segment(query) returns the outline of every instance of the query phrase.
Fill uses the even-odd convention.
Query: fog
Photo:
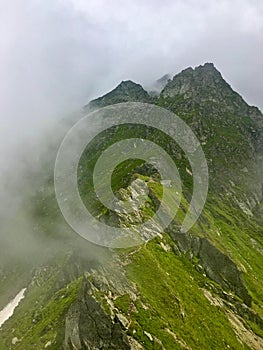
[[[0,137],[1,195],[0,216],[2,220],[1,241],[1,254],[6,256],[11,254],[23,257],[28,250],[33,251],[42,244],[33,232],[31,197],[52,175],[54,159],[58,145],[66,129],[64,122],[67,118],[80,117],[80,108],[91,99],[101,95],[115,87],[121,80],[130,79],[147,86],[167,72],[173,75],[188,66],[196,66],[205,62],[214,62],[228,82],[250,103],[263,108],[263,75],[261,71],[262,60],[263,2],[254,0],[214,1],[175,0],[142,1],[70,0],[66,1],[52,0],[43,1],[33,0],[6,2],[2,0],[0,4],[0,90],[1,102],[0,107],[1,129]]]

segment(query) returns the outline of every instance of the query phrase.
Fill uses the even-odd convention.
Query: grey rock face
[[[193,257],[197,257],[199,265],[207,276],[216,282],[226,290],[230,290],[238,296],[249,306],[251,306],[251,297],[248,293],[241,276],[241,273],[232,260],[213,245],[205,238],[201,238],[187,233],[181,234],[183,233],[170,232],[170,235],[176,244],[177,247],[181,253],[186,255],[187,258],[191,260]]]
[[[231,109],[235,106],[238,108],[247,108],[248,106],[239,94],[233,91],[231,87],[223,78],[221,74],[212,63],[206,63],[206,64],[199,66],[194,69],[190,67],[184,70],[180,73],[174,76],[174,77],[165,87],[162,92],[162,96],[165,97],[175,98],[179,95],[186,99],[190,98],[192,102],[198,102],[199,104],[203,102],[220,102],[221,106],[226,106]]]
[[[82,286],[77,299],[71,306],[66,317],[65,338],[63,346],[63,350],[100,350],[113,349],[120,350],[118,349],[128,350],[130,347],[127,336],[123,331],[119,322],[114,322],[109,315],[105,313],[101,306],[92,295],[91,290],[91,285],[89,281],[84,279]]]

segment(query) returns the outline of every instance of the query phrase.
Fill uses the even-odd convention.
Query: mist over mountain
[[[178,212],[167,229],[163,230],[157,219],[150,228],[149,240],[141,246],[127,249],[110,249],[96,246],[78,237],[63,219],[56,201],[53,182],[53,165],[59,143],[68,128],[80,119],[80,115],[71,116],[50,134],[50,147],[46,147],[39,165],[31,170],[28,184],[29,196],[22,197],[14,218],[2,217],[9,222],[7,237],[1,238],[7,252],[1,258],[9,264],[1,264],[0,304],[1,308],[23,288],[27,288],[24,297],[11,318],[4,323],[0,330],[0,349],[28,350],[33,349],[157,349],[261,349],[263,345],[262,335],[263,321],[262,303],[263,285],[261,274],[263,259],[262,225],[263,191],[262,171],[263,115],[257,107],[251,106],[229,85],[213,63],[207,63],[193,68],[189,67],[170,78],[161,79],[162,87],[158,93],[151,94],[137,82],[125,80],[112,90],[85,105],[84,112],[124,102],[142,102],[174,112],[190,126],[202,145],[209,167],[209,192],[205,207],[197,222],[188,233],[182,234],[179,227],[189,208],[193,186],[193,176],[191,167],[183,149],[161,132],[144,126],[124,125],[107,130],[92,141],[84,151],[79,163],[78,176],[79,193],[88,210],[101,222],[119,227],[135,227],[153,216],[161,201],[164,185],[156,168],[131,158],[116,168],[112,176],[112,189],[119,199],[133,201],[145,191],[145,183],[149,189],[146,204],[131,212],[110,210],[100,203],[89,179],[102,151],[119,140],[134,137],[150,140],[158,144],[171,156],[179,171],[182,182],[182,198]],[[15,244],[18,226],[23,232],[24,247]],[[19,256],[19,265],[7,257],[14,241],[14,257]],[[35,259],[25,258],[25,253],[35,251]],[[27,249],[27,244],[32,244],[31,249]]]
[[[66,114],[77,109],[88,101],[110,90],[120,82],[130,79],[148,87],[159,77],[168,72],[173,74],[189,66],[195,67],[202,62],[211,61],[223,72],[227,80],[250,104],[254,104],[262,108],[262,44],[262,35],[263,11],[261,2],[240,0],[230,2],[225,0],[218,3],[214,1],[156,1],[152,3],[137,1],[129,1],[124,8],[118,0],[109,6],[106,1],[91,0],[88,4],[80,0],[43,2],[28,0],[24,3],[16,0],[1,5],[1,64],[0,68],[1,82],[0,88],[1,98],[0,114],[1,122],[1,147],[0,160],[2,165],[13,157],[19,142],[27,143],[30,139],[35,140],[45,127]]]
[[[263,350],[263,344],[263,104],[262,43],[263,27],[263,2],[258,0],[186,0],[125,0],[107,0],[23,1],[0,2],[0,194],[0,350],[178,350]],[[65,164],[74,163],[74,182],[70,182],[72,172],[63,170],[60,181],[71,184],[61,191],[57,191],[57,166],[61,147],[76,125],[81,125],[79,137],[71,138]],[[91,235],[84,238],[61,209],[61,201],[73,211],[74,220]],[[78,205],[70,199],[70,191],[75,185],[78,198],[90,220],[84,226]],[[101,131],[87,143],[81,154],[77,155],[75,145],[97,132]],[[197,219],[188,230],[183,230],[186,217]],[[122,122],[135,111],[137,123]],[[155,126],[145,123],[155,110]],[[124,234],[112,240],[111,230]],[[129,244],[135,236],[141,244],[135,246]],[[161,158],[156,155],[154,150],[161,150]]]

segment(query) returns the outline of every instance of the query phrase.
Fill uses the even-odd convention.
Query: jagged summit
[[[117,87],[108,93],[103,96],[96,99],[90,102],[88,106],[91,107],[103,107],[110,104],[115,104],[120,102],[137,101],[142,101],[147,102],[150,100],[150,96],[148,95],[147,91],[145,91],[141,85],[134,82],[130,80],[125,80],[127,81],[122,81]]]
[[[215,66],[213,62],[207,62],[202,65],[198,65],[200,66],[195,67],[195,70],[200,70],[200,69],[213,71],[219,73],[220,73],[216,67]]]
[[[168,99],[172,99],[176,102],[181,101],[189,106],[205,106],[205,110],[214,110],[215,108],[219,111],[227,111],[239,115],[245,115],[247,114],[252,115],[256,118],[261,113],[258,108],[249,106],[239,94],[227,83],[213,63],[205,63],[204,65],[200,65],[195,68],[189,67],[174,76],[172,80],[170,80],[161,92],[160,97]]]
[[[231,87],[223,78],[220,72],[216,68],[213,63],[206,63],[203,65],[201,65],[193,69],[192,67],[188,67],[178,74],[174,76],[172,80],[165,86],[162,92],[162,97],[168,97],[173,98],[179,95],[183,96],[185,100],[188,98],[204,100],[210,99],[211,100],[219,99],[220,101],[234,93]]]
[[[258,122],[262,123],[262,112],[256,107],[248,105],[245,101],[225,80],[220,72],[213,63],[206,63],[195,68],[189,67],[174,76],[172,80],[169,81],[161,92],[160,97],[164,99],[173,101],[173,104],[179,105],[179,108],[183,107],[189,110],[197,107],[202,109],[207,114],[221,115],[222,113],[226,113],[242,117],[249,115]]]
[[[129,91],[127,90],[135,88],[138,89],[138,88],[140,89],[142,88],[141,85],[136,83],[131,80],[124,80],[115,88],[120,90],[121,89]]]
[[[200,65],[194,68],[190,67],[183,69],[181,73],[191,73],[189,72],[207,73],[212,75],[212,74],[216,75],[220,75],[222,78],[220,71],[215,67],[214,63],[210,62],[207,62],[202,65]]]

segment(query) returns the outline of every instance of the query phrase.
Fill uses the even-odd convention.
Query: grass
[[[16,309],[15,313],[15,317],[11,317],[3,326],[1,331],[2,347],[5,350],[15,336],[20,340],[12,348],[19,350],[28,350],[43,349],[46,343],[50,341],[53,343],[47,348],[54,350],[58,348],[62,343],[64,338],[65,320],[66,313],[69,307],[76,299],[81,282],[81,278],[77,279],[70,283],[64,288],[57,290],[56,285],[60,270],[61,262],[57,261],[56,268],[47,272],[43,280],[39,279],[37,283],[30,287],[26,293],[26,297]]]
[[[129,331],[146,349],[161,349],[159,340],[166,349],[181,349],[185,347],[181,344],[186,344],[193,349],[236,349],[243,349],[247,348],[238,342],[229,322],[223,311],[217,307],[210,304],[203,294],[201,288],[208,280],[197,272],[189,261],[185,258],[179,258],[172,252],[165,252],[158,243],[158,238],[147,244],[134,255],[132,261],[126,268],[129,279],[137,285],[141,297],[135,302],[136,310],[131,312],[130,317],[132,321]],[[115,300],[115,306],[129,317],[128,312],[131,301],[127,294]],[[145,331],[156,337],[154,341],[149,340]],[[166,330],[168,329],[177,335],[178,341]],[[166,236],[167,243],[173,243]]]
[[[114,306],[130,320],[129,334],[139,341],[147,349],[185,349],[189,347],[193,349],[237,349],[247,350],[247,346],[239,342],[223,310],[211,304],[203,294],[202,288],[212,286],[220,291],[220,287],[195,270],[198,260],[188,261],[185,256],[179,257],[172,251],[163,251],[160,238],[156,238],[131,255],[129,264],[125,265],[126,275],[136,286],[139,297],[134,302],[128,294],[120,295],[114,300]],[[241,175],[238,169],[245,164],[251,156],[247,128],[254,127],[250,117],[240,118],[225,112],[219,112],[217,116],[207,113],[197,106],[192,106],[190,110],[182,112],[180,116],[193,127],[198,137],[203,137],[206,141],[204,150],[210,163],[211,183],[212,185],[205,208],[199,220],[191,230],[192,234],[208,238],[221,250],[229,256],[243,272],[243,278],[253,299],[252,308],[262,316],[263,285],[262,276],[263,256],[252,244],[251,237],[262,246],[262,227],[239,208],[233,197],[241,198],[244,191],[241,185],[234,188],[235,193],[231,196],[221,189],[220,185],[228,186],[228,180]],[[63,341],[65,316],[70,305],[76,300],[81,278],[74,280],[65,287],[57,289],[56,284],[63,261],[57,261],[37,284],[30,287],[24,300],[16,309],[15,316],[6,322],[1,332],[0,350],[9,348],[13,337],[21,339],[13,348],[17,350],[43,349],[48,341],[53,341],[49,349],[60,349]],[[146,138],[157,143],[172,156],[179,170],[183,184],[183,194],[181,204],[175,219],[176,223],[182,223],[191,198],[192,178],[185,170],[190,167],[183,151],[179,149],[175,142],[158,130],[141,126],[121,125],[97,136],[88,146],[81,158],[78,173],[78,183],[81,195],[88,209],[96,215],[109,213],[99,202],[93,188],[92,173],[100,153],[118,140],[135,137]],[[164,190],[152,168],[149,172],[141,160],[130,159],[117,166],[112,177],[112,188],[115,193],[129,184],[131,180],[137,177],[147,182],[151,195],[147,201],[147,206],[141,208],[143,216],[146,220],[154,214],[156,207],[153,197],[161,200]],[[48,234],[52,235],[54,230],[49,220],[58,217],[53,191],[50,196],[46,194],[47,200],[44,209],[41,197],[35,206],[35,214],[42,220]],[[180,96],[175,100],[161,97],[154,103],[175,111],[184,105],[184,99]],[[105,310],[109,311],[103,292],[98,291],[95,297],[100,300]],[[247,321],[255,333],[262,336],[262,330],[254,323]],[[118,251],[120,258],[125,258],[133,249]],[[168,235],[164,235],[164,242],[172,247],[173,243]],[[168,195],[167,210],[173,203],[172,193]],[[214,104],[206,102],[208,111],[213,111]],[[205,118],[195,118],[201,114],[205,113]]]

